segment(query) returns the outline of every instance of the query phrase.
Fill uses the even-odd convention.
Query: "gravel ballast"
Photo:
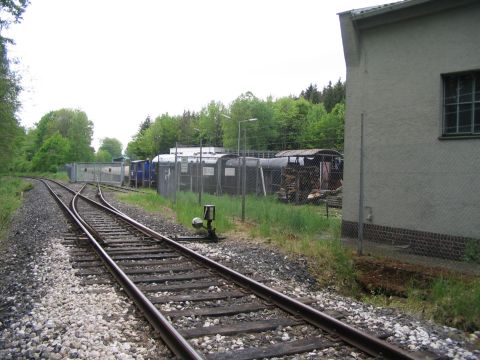
[[[32,359],[36,358],[51,359],[79,358],[84,359],[165,359],[171,357],[170,352],[158,339],[152,338],[152,331],[148,323],[140,317],[129,299],[115,287],[106,285],[81,285],[69,260],[69,251],[62,243],[62,235],[70,230],[63,214],[43,184],[35,182],[34,189],[26,194],[24,203],[16,215],[9,236],[2,241],[1,262],[1,293],[2,299],[0,333],[0,359]]]
[[[81,285],[69,260],[69,249],[61,242],[62,236],[70,230],[65,217],[43,184],[35,182],[35,188],[26,194],[24,203],[16,215],[9,234],[0,244],[0,359],[62,358],[103,359],[164,359],[172,356],[159,339],[152,337],[151,328],[145,320],[141,319],[130,301],[117,287],[108,285]],[[472,350],[473,341],[478,341],[478,333],[467,336],[457,329],[437,325],[388,308],[374,307],[339,295],[332,289],[318,289],[314,278],[308,273],[308,265],[305,259],[288,256],[266,245],[244,241],[227,240],[219,243],[186,243],[186,245],[239,271],[254,270],[254,276],[271,279],[269,285],[296,297],[309,297],[317,301],[311,305],[321,310],[334,310],[343,316],[343,321],[377,335],[388,334],[388,340],[406,349],[429,352],[455,359],[478,359],[480,352]],[[107,192],[106,197],[122,211],[160,232],[168,234],[188,234],[189,230],[132,206],[115,201],[113,195]],[[231,337],[214,336],[195,340],[207,350],[227,351],[244,347],[244,340]],[[354,353],[336,355],[333,348],[289,358],[362,358]],[[302,329],[285,328],[270,335],[284,341],[302,336]],[[216,320],[202,319],[205,324]]]
[[[387,340],[407,350],[420,352],[430,356],[442,356],[454,359],[480,359],[480,351],[474,349],[474,344],[480,342],[480,332],[467,334],[457,329],[436,324],[416,317],[391,308],[376,307],[339,295],[332,289],[319,289],[315,282],[314,277],[309,274],[307,260],[301,257],[294,257],[286,255],[265,244],[250,241],[246,239],[234,241],[227,239],[218,243],[186,243],[184,244],[197,251],[241,272],[243,270],[254,270],[256,276],[272,279],[270,286],[283,291],[287,294],[296,297],[309,297],[317,300],[312,306],[320,310],[342,315],[342,320],[353,326],[376,335],[388,336]],[[137,207],[127,205],[116,200],[112,194],[106,194],[107,199],[119,209],[137,220],[146,224],[159,231],[170,234],[175,234],[179,226],[169,221],[160,221],[160,216],[151,214]],[[183,230],[184,234],[189,231]]]

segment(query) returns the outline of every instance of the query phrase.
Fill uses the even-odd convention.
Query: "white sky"
[[[320,89],[330,80],[345,79],[345,66],[337,12],[384,3],[387,0],[342,0],[332,1],[310,0],[135,0],[32,0],[21,24],[13,26],[8,33],[17,43],[9,52],[20,60],[19,68],[25,90],[21,98],[24,107],[19,115],[24,126],[30,127],[49,111],[64,108],[77,108],[83,110],[94,123],[94,147],[98,148],[99,140],[104,137],[116,137],[125,147],[148,114],[153,118],[166,112],[172,115],[182,114],[184,110],[199,111],[213,99],[228,105],[243,92],[250,91],[259,98],[297,95],[311,83],[316,83]]]

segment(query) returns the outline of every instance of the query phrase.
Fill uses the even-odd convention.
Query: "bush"
[[[480,240],[472,239],[470,239],[467,243],[466,245],[464,259],[465,257],[465,261],[473,262],[478,263],[480,264]]]

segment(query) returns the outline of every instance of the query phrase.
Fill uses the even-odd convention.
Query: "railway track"
[[[73,252],[72,256],[80,269],[78,273],[86,284],[99,284],[112,282],[112,276],[128,294],[174,354],[180,359],[251,359],[297,355],[306,358],[326,349],[345,354],[362,352],[357,358],[378,357],[396,359],[416,359],[415,354],[400,349],[379,338],[358,330],[308,305],[314,300],[300,298],[294,299],[268,287],[266,279],[253,279],[199,254],[163,235],[159,234],[130,218],[106,202],[100,190],[92,187],[82,187],[78,193],[57,182],[42,180],[68,215],[81,229],[94,252],[84,246]],[[298,338],[280,337],[278,329],[288,328],[290,333],[299,334]],[[206,345],[202,339],[213,337],[217,340],[214,344]],[[234,346],[227,346],[234,350],[226,351],[221,342]]]

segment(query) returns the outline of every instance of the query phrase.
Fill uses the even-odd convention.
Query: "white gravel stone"
[[[103,285],[81,286],[79,277],[75,276],[69,261],[68,251],[61,243],[61,239],[51,239],[48,243],[50,249],[44,252],[38,261],[45,266],[37,266],[36,278],[41,278],[43,283],[39,290],[43,295],[39,301],[33,304],[33,310],[1,333],[5,348],[0,349],[0,358],[23,358],[21,349],[28,349],[29,353],[28,357],[38,358],[43,357],[48,353],[48,357],[52,359],[67,357],[71,358],[94,359],[104,358],[109,349],[117,359],[134,359],[138,358],[136,350],[132,351],[133,347],[126,339],[125,333],[145,338],[145,333],[139,334],[137,327],[138,323],[135,319],[118,319],[106,320],[113,314],[123,313],[131,307],[130,301],[125,298],[120,298],[112,287]],[[144,353],[150,358],[162,358],[157,352],[145,351],[144,347]],[[89,292],[93,289],[103,289],[101,293]]]

